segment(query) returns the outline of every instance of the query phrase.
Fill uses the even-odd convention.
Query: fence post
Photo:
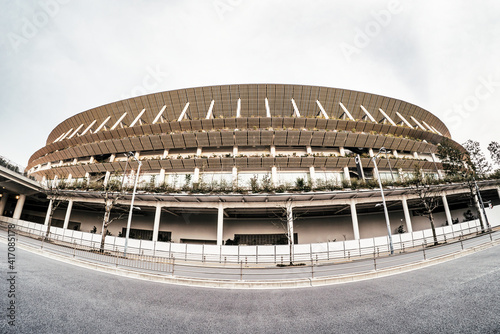
[[[243,261],[240,261],[240,281],[242,281],[243,267]]]
[[[424,260],[426,260],[425,246],[423,243],[422,246]]]
[[[115,264],[117,268],[118,266],[118,252],[116,246],[115,247]]]
[[[175,257],[172,256],[171,258],[172,268],[172,274],[170,275],[174,276],[175,262]]]
[[[258,264],[258,245],[256,245],[256,264]]]
[[[377,258],[373,258],[374,264],[374,270],[376,271],[377,270],[376,259]]]
[[[76,241],[74,241],[73,244],[73,257],[77,256],[76,255]]]
[[[314,263],[312,257],[311,260],[311,278],[314,278]]]
[[[329,242],[327,242],[327,260],[330,260],[330,255],[329,246]]]

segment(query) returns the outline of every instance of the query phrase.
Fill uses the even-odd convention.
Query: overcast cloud
[[[481,142],[485,154],[488,142],[500,140],[500,68],[499,64],[500,46],[500,3],[496,1],[367,1],[251,1],[247,0],[163,1],[26,0],[10,1],[3,0],[0,15],[0,72],[1,78],[0,103],[0,154],[24,166],[33,152],[44,146],[48,135],[57,124],[79,112],[135,95],[196,86],[239,83],[292,83],[354,89],[401,99],[427,109],[445,122],[455,140],[462,143],[470,138]]]

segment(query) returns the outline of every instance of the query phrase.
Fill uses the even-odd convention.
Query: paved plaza
[[[496,333],[500,328],[500,256],[500,245],[483,251],[441,264],[394,276],[353,283],[303,289],[249,290],[212,289],[172,285],[127,278],[82,268],[47,258],[21,249],[17,249],[18,293],[17,333],[223,333],[428,333],[438,331],[444,333]],[[0,332],[7,333],[11,330],[3,317],[0,327]],[[2,244],[0,254],[2,258],[6,257],[6,245]],[[2,279],[1,290],[7,291],[7,283]],[[6,264],[2,260],[2,272],[6,272]],[[5,299],[2,299],[2,309],[6,308]]]

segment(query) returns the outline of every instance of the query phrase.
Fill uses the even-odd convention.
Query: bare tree
[[[111,219],[111,210],[116,206],[118,202],[123,196],[123,190],[122,186],[115,180],[110,180],[104,185],[103,196],[105,206],[105,210],[103,220],[102,229],[102,233],[100,247],[100,252],[104,252],[105,240],[106,236],[108,233],[108,226],[116,220],[122,219],[126,214],[126,212],[122,212],[118,215]]]
[[[292,209],[294,208],[293,201],[290,197],[289,199],[280,206],[281,214],[275,214],[277,221],[272,221],[273,224],[283,230],[289,247],[289,265],[292,266],[294,265],[294,252],[293,250],[295,241],[294,236],[294,223],[299,217],[306,213],[297,213]]]
[[[437,245],[438,243],[434,220],[433,212],[440,206],[441,202],[442,190],[438,186],[432,185],[432,179],[423,176],[420,170],[417,167],[414,173],[414,178],[411,187],[413,191],[418,197],[419,203],[424,209],[416,214],[427,217],[431,226],[432,233],[433,235],[434,245]]]
[[[55,212],[60,205],[63,201],[65,197],[62,193],[62,189],[64,186],[63,180],[58,184],[57,180],[53,180],[51,183],[48,179],[43,191],[46,195],[50,202],[48,212],[48,221],[46,233],[43,239],[44,241],[49,239],[50,229],[52,223],[52,219]]]

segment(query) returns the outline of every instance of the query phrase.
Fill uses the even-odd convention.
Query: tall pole
[[[476,181],[474,177],[473,176],[474,185],[475,183],[476,192],[478,196],[481,208],[482,208],[483,214],[485,218],[486,223],[488,230],[491,230],[491,227],[488,220],[484,206],[484,205],[479,189]]]
[[[134,185],[131,202],[129,214],[127,224],[126,235],[124,249],[124,256],[126,256],[130,231],[131,224],[133,211],[133,207],[136,191],[138,181],[141,167],[142,163],[137,158],[133,157],[138,163],[138,167]]]
[[[376,162],[376,159],[380,153],[382,153],[386,152],[385,148],[381,148],[378,154],[372,158],[374,165],[380,188],[383,205],[388,235],[389,239],[390,252],[391,256],[394,253],[390,223],[388,212],[386,204],[385,198],[381,181],[380,176]]]

